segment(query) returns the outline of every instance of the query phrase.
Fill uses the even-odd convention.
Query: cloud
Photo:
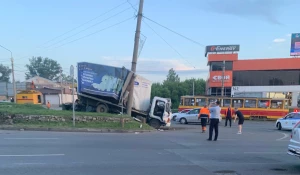
[[[263,20],[273,24],[281,25],[281,23],[278,19],[278,16],[282,7],[285,6],[289,5],[291,1],[271,0],[210,0],[203,3],[206,3],[201,6],[204,10],[206,10],[211,11],[216,13],[232,15],[245,18],[255,18],[259,20]]]
[[[182,80],[188,78],[205,78],[208,72],[208,68],[205,64],[203,67],[204,68],[196,69],[191,65],[190,65],[183,60],[177,59],[155,59],[143,58],[139,58],[137,64],[137,73],[154,82],[162,82],[165,78],[168,72],[172,67],[181,78]],[[131,64],[132,58],[130,57],[117,58],[113,57],[106,56],[101,58],[101,63],[99,64],[108,64],[112,66],[119,67],[123,67],[123,66],[129,69],[131,68]]]
[[[285,36],[290,37],[291,37],[292,34],[288,34]]]
[[[286,39],[282,38],[276,38],[278,39],[274,39],[273,42],[277,43],[281,43],[286,41]]]

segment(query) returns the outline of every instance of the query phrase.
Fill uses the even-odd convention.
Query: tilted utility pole
[[[11,60],[12,70],[11,69],[12,73],[12,78],[13,84],[14,98],[14,103],[18,102],[17,101],[16,96],[17,91],[16,93],[16,89],[15,79],[14,70],[14,62],[11,50],[8,49],[1,45],[0,46],[1,47],[6,50],[10,52],[11,56]]]
[[[137,16],[137,21],[135,37],[134,46],[132,62],[131,70],[134,74],[136,71],[136,67],[138,55],[139,44],[140,36],[141,23],[142,19],[143,6],[144,0],[140,0],[138,13]],[[134,81],[134,76],[129,86],[130,88],[127,105],[127,113],[130,117],[131,115],[132,107],[133,103],[133,99]]]

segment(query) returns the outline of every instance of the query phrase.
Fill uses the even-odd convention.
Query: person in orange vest
[[[210,115],[210,111],[208,110],[207,105],[204,105],[203,109],[202,107],[201,109],[198,116],[198,120],[201,119],[202,131],[202,133],[205,133],[206,129],[207,120],[208,120]]]
[[[46,106],[47,106],[48,109],[50,109],[51,105],[49,101],[48,101]]]
[[[232,122],[232,118],[234,114],[234,111],[231,107],[230,105],[225,111],[225,116],[226,120],[225,123],[225,127],[227,127],[227,123],[229,120],[229,125],[231,128]]]

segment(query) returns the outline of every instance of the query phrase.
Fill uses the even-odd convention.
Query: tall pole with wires
[[[14,62],[11,50],[8,49],[1,45],[0,46],[1,47],[6,50],[10,52],[11,56],[11,60],[12,70],[11,69],[12,73],[12,80],[13,84],[14,98],[14,102],[15,104],[17,100],[16,97],[16,85],[15,81],[14,68]]]
[[[142,17],[143,8],[144,0],[140,0],[139,4],[139,8],[137,16],[137,21],[135,37],[134,46],[132,62],[131,70],[134,74],[136,71],[136,67],[138,55],[139,43],[140,37],[140,33]],[[133,103],[133,99],[134,81],[134,77],[130,83],[130,90],[128,98],[127,107],[127,113],[130,117],[131,115],[132,107]]]

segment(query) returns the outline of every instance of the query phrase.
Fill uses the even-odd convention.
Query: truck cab
[[[168,126],[168,128],[171,124],[171,114],[172,116],[171,107],[171,99],[168,98],[154,97],[152,101],[151,106],[147,120],[150,126],[155,127],[153,128],[158,129],[162,126]]]

